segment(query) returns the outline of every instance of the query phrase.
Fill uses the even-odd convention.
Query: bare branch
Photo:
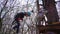
[[[3,7],[0,12],[0,17],[1,19],[1,15],[3,11],[3,10],[5,7],[8,1],[9,0],[4,0],[6,1],[4,5],[3,6]]]

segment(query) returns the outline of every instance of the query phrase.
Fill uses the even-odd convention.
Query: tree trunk
[[[37,11],[39,11],[39,0],[35,1],[37,2]]]
[[[48,20],[48,24],[52,24],[52,22],[59,22],[59,18],[57,10],[55,4],[55,0],[42,0],[43,2],[44,10],[45,8],[48,12],[46,15]]]

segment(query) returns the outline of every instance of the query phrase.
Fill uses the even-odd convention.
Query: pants
[[[19,28],[20,24],[21,23],[17,22],[17,25],[13,27],[14,30],[17,29],[16,32],[17,34],[19,32]]]

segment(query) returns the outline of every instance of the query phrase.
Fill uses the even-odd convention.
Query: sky
[[[28,1],[28,4],[35,4],[33,3],[37,0],[15,0],[17,1],[14,3],[13,3],[13,0],[9,0],[9,1],[6,6],[9,7],[14,5],[13,4],[15,5],[14,6],[18,6],[22,7],[22,5],[26,5],[27,3],[27,1]],[[0,11],[1,9],[2,8],[4,3],[1,3],[6,0],[0,0]],[[59,1],[56,5],[56,6],[59,12],[60,7],[60,3]],[[42,0],[39,0],[39,4],[42,4]],[[55,0],[58,1],[60,0]]]

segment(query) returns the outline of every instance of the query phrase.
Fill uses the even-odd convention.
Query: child
[[[19,21],[22,20],[22,22],[25,15],[27,17],[31,15],[31,13],[29,12],[19,12],[21,13],[16,13],[18,14],[14,16],[15,22],[16,20],[17,25],[12,28],[15,29],[17,28],[16,34],[17,33],[19,32],[19,28],[20,24]]]

